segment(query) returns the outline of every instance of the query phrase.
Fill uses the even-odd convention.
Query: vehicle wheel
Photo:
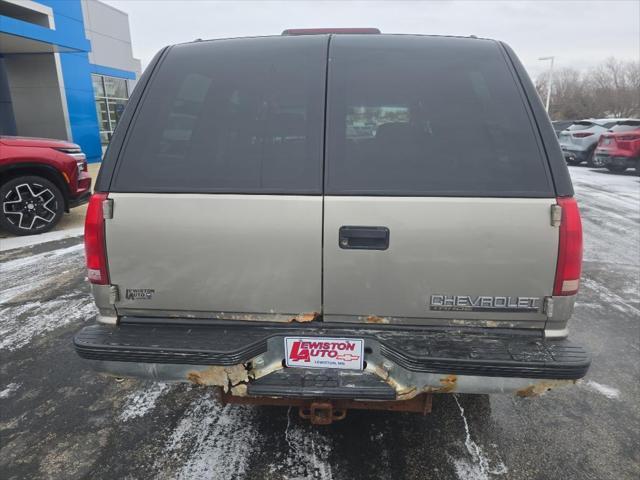
[[[597,165],[595,162],[595,149],[592,149],[587,155],[587,166],[593,168],[598,168],[604,166],[602,165]]]
[[[627,168],[626,166],[614,165],[607,165],[606,167],[610,172],[615,173],[621,173],[627,170]]]
[[[58,223],[64,212],[64,201],[63,196],[59,188],[47,179],[35,176],[24,176],[11,179],[0,187],[0,227],[16,235],[28,235],[42,233],[48,231]]]
[[[576,166],[580,165],[581,161],[582,160],[576,159],[572,159],[574,160],[567,159],[566,161],[568,165],[575,166]]]

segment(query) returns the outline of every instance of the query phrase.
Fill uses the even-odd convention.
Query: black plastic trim
[[[306,398],[324,398],[370,400],[396,400],[396,394],[395,390],[379,377],[369,372],[361,371],[349,371],[343,370],[286,368],[272,373],[248,384],[247,393],[253,396],[264,396]]]
[[[503,42],[499,42],[518,77],[521,86],[524,91],[538,129],[539,135],[542,140],[551,173],[557,197],[570,197],[574,195],[573,187],[567,166],[550,119],[534,86],[524,67],[511,47]]]
[[[98,324],[83,328],[74,338],[75,351],[83,358],[94,360],[132,362],[207,365],[233,365],[246,362],[267,350],[267,343],[270,338],[291,335],[318,336],[330,336],[338,331],[341,337],[364,338],[367,346],[377,347],[382,355],[410,371],[478,376],[557,379],[579,379],[585,375],[590,365],[590,356],[584,349],[566,340],[547,340],[538,335],[522,334],[518,331],[478,329],[464,331],[447,327],[401,328],[370,328],[366,326],[345,325],[335,326],[321,322],[317,322],[295,326],[288,324],[271,324],[223,321],[219,323],[171,325],[158,323],[135,323],[135,318],[116,326]]]
[[[91,191],[87,190],[87,191],[80,195],[80,196],[69,198],[68,202],[69,208],[73,208],[86,204],[89,200],[91,195]]]

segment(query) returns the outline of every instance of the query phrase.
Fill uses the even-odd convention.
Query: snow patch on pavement
[[[169,390],[169,385],[162,383],[157,383],[145,388],[135,391],[126,398],[122,411],[119,417],[120,421],[126,421],[143,416],[150,412],[155,408],[157,401],[165,392]]]
[[[82,236],[84,233],[84,227],[78,227],[62,230],[49,232],[36,235],[20,236],[0,239],[0,251],[4,251],[31,246],[44,243]]]
[[[165,450],[167,454],[184,461],[178,471],[172,478],[182,479],[205,478],[213,480],[227,480],[244,477],[258,435],[253,426],[254,408],[236,405],[221,406],[213,397],[212,392],[208,392],[200,398],[192,402],[165,445]],[[167,471],[161,460],[157,467],[159,471]]]
[[[589,380],[581,383],[584,387],[590,390],[600,394],[610,399],[619,399],[620,395],[620,391],[616,388],[612,387]]]
[[[4,399],[8,398],[20,388],[21,384],[17,383],[9,383],[6,388],[0,391],[0,399]]]
[[[270,467],[272,473],[277,471],[290,480],[301,480],[311,478],[315,480],[333,480],[334,474],[329,459],[331,448],[330,440],[316,427],[307,424],[303,425],[293,425],[291,419],[292,411],[290,407],[287,412],[287,422],[284,434],[288,447],[284,460]]]
[[[590,261],[614,264],[640,265],[640,258],[637,253],[637,247],[640,243],[640,180],[635,176],[615,175],[580,167],[569,167],[570,173],[582,215],[584,234],[584,261]]]
[[[7,303],[19,296],[38,289],[43,285],[54,280],[57,276],[65,274],[74,269],[84,269],[84,257],[78,253],[83,249],[82,243],[72,246],[3,262],[0,266],[3,278],[11,279],[11,287],[3,288],[0,292],[0,304]]]
[[[631,315],[640,315],[640,309],[637,308],[629,303],[629,301],[638,301],[638,295],[636,291],[634,295],[624,296],[627,298],[624,298],[609,289],[604,285],[588,278],[583,278],[582,282],[584,287],[592,290],[600,297],[601,301],[596,304],[602,308],[613,307],[623,313]]]
[[[491,475],[503,475],[507,473],[508,469],[500,459],[495,466],[491,468],[491,463],[481,446],[476,443],[471,436],[468,422],[465,415],[464,410],[459,401],[457,395],[453,395],[456,403],[460,411],[461,418],[463,419],[466,436],[464,443],[467,451],[471,457],[471,460],[463,459],[453,459],[453,461],[457,476],[461,480],[489,480]]]
[[[29,302],[0,309],[0,316],[3,320],[0,324],[0,350],[14,351],[25,346],[36,336],[40,336],[68,324],[91,319],[98,313],[92,298],[87,296],[77,297],[77,293],[61,296],[54,300]]]
[[[0,350],[14,351],[27,345],[32,339],[74,322],[82,322],[93,318],[98,313],[91,296],[78,286],[78,278],[84,271],[83,244],[77,244],[72,246],[6,261],[0,265],[1,277],[10,280],[0,285]]]

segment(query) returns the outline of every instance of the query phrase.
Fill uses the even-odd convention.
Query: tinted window
[[[313,193],[321,193],[324,98],[324,86],[326,66],[326,37],[276,37],[268,38],[223,40],[174,46],[168,53],[151,81],[134,125],[129,131],[112,191],[146,192]]]
[[[552,190],[538,142],[518,87],[497,44],[491,41],[407,36],[337,36],[331,40],[330,59],[326,193],[333,194],[445,195],[490,196],[516,195],[553,196]]]

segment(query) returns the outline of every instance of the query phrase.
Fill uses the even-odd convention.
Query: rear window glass
[[[567,130],[571,131],[575,131],[584,130],[592,127],[596,124],[589,122],[583,122],[579,123],[575,123],[568,127]]]
[[[326,194],[378,195],[552,196],[553,192],[535,133],[518,86],[497,44],[488,41],[398,36],[368,38],[338,36],[331,40],[330,59]]]
[[[168,53],[151,81],[134,124],[128,133],[125,147],[120,159],[112,190],[135,192],[194,192],[319,194],[322,190],[322,149],[324,122],[324,101],[327,37],[275,38],[222,40],[175,46]]]
[[[636,122],[634,122],[630,121],[630,122],[621,123],[613,126],[612,128],[611,126],[611,131],[616,132],[622,132],[635,130],[640,129],[640,121]]]

